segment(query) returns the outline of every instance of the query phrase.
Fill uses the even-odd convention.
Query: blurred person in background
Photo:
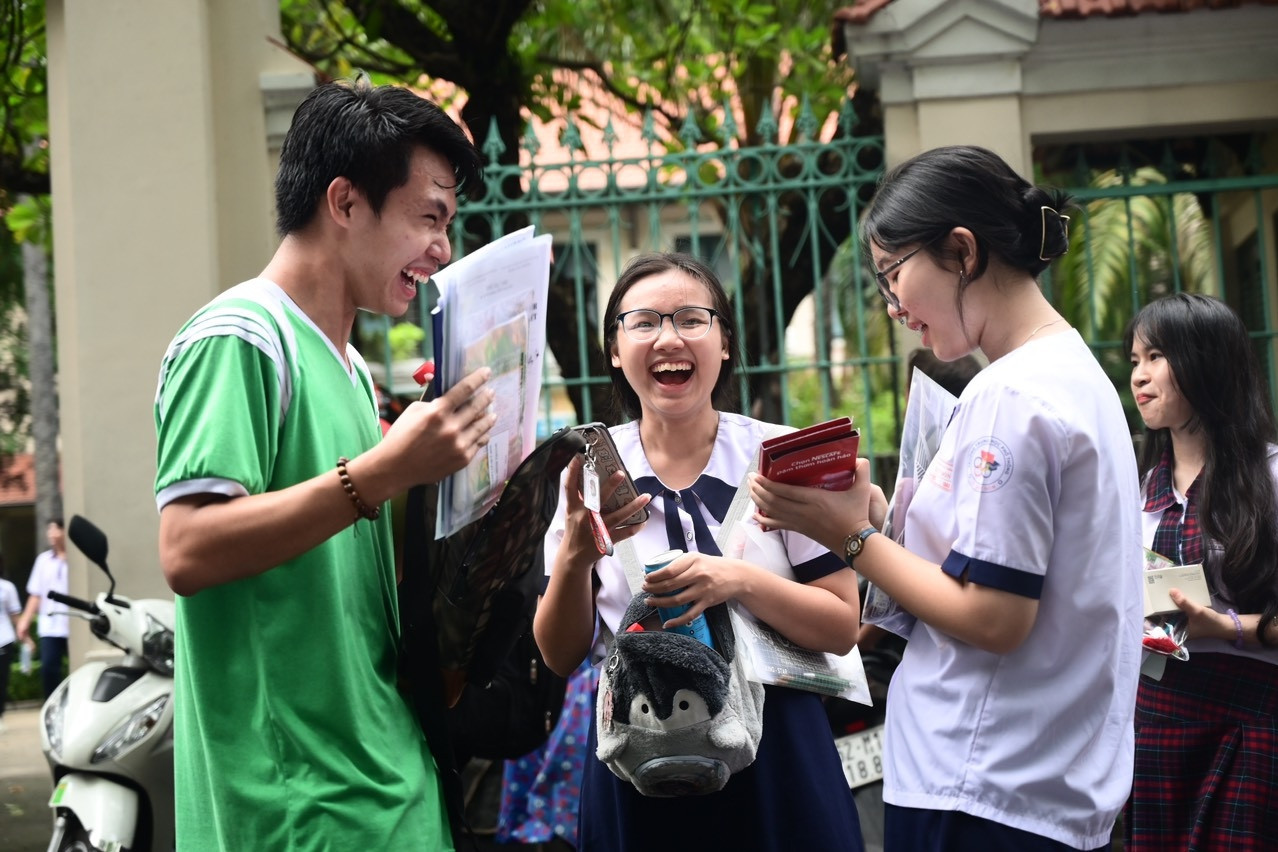
[[[46,700],[63,680],[63,661],[68,651],[69,619],[63,606],[48,598],[49,591],[68,594],[68,582],[64,525],[61,518],[54,518],[47,525],[46,534],[50,549],[39,554],[34,562],[27,584],[28,599],[17,625],[18,640],[30,642],[30,625],[38,615],[37,626],[42,688]]]
[[[18,641],[17,635],[18,617],[22,609],[16,586],[6,578],[3,558],[0,554],[0,734],[6,729],[3,718],[7,701],[10,675],[15,656],[17,655]]]

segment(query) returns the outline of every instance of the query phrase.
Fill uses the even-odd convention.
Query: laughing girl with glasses
[[[735,412],[734,388],[739,346],[725,291],[708,266],[685,254],[654,254],[634,259],[620,276],[606,309],[603,328],[614,391],[621,411],[630,421],[611,430],[620,454],[642,495],[603,520],[618,524],[647,503],[652,517],[642,526],[611,528],[614,541],[632,538],[640,561],[671,549],[687,551],[647,580],[644,588],[657,606],[690,603],[689,618],[732,599],[800,646],[843,654],[853,646],[859,624],[856,575],[824,547],[799,533],[762,532],[789,563],[757,565],[748,549],[738,559],[722,556],[715,540],[735,493],[770,426]],[[823,850],[862,850],[859,820],[820,697],[816,693],[765,685],[762,736],[754,763],[730,776],[722,790],[692,797],[648,798],[596,758],[597,729],[592,726],[581,796],[579,850]],[[594,650],[596,616],[615,635],[632,595],[620,556],[599,557],[579,490],[580,462],[569,467],[559,512],[547,540],[548,587],[536,614],[535,633],[546,660],[555,671],[569,672]]]

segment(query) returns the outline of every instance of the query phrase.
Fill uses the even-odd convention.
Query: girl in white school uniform
[[[769,426],[731,411],[738,349],[727,295],[709,267],[687,254],[651,254],[632,260],[619,278],[605,311],[603,332],[615,394],[630,422],[612,429],[618,452],[641,493],[635,501],[603,519],[615,525],[647,503],[652,516],[640,527],[612,528],[613,540],[632,539],[640,560],[673,548],[687,553],[645,580],[655,606],[689,603],[689,618],[718,603],[734,599],[798,645],[844,654],[854,644],[858,625],[858,580],[837,555],[801,534],[775,532],[790,564],[770,566],[721,555],[714,538]],[[578,849],[627,852],[739,850],[787,852],[859,852],[863,848],[858,816],[818,694],[772,685],[765,686],[762,735],[754,763],[731,776],[722,790],[704,795],[663,798],[646,797],[595,758],[597,737],[593,713],[580,804]],[[534,634],[549,666],[562,674],[572,671],[592,650],[596,617],[615,635],[631,594],[620,556],[601,557],[594,542],[580,492],[581,464],[576,460],[569,466],[559,512],[546,539],[548,586],[535,615]],[[617,482],[601,483],[604,500]]]
[[[1278,737],[1278,436],[1266,386],[1244,323],[1230,307],[1215,298],[1181,293],[1151,302],[1135,316],[1124,340],[1132,362],[1131,389],[1147,431],[1142,449],[1144,538],[1146,546],[1179,564],[1203,564],[1211,593],[1211,607],[1199,606],[1178,593],[1172,598],[1188,617],[1188,661],[1168,660],[1159,676],[1141,676],[1136,715],[1136,769],[1131,800],[1125,815],[1125,849],[1134,852],[1229,849],[1233,852],[1272,849],[1278,840],[1278,763],[1273,756]]]
[[[1032,187],[991,151],[955,146],[926,152],[887,173],[861,228],[890,315],[922,334],[922,343],[947,362],[979,349],[990,364],[967,385],[938,451],[908,508],[903,547],[875,531],[885,508],[869,480],[869,463],[860,459],[855,487],[845,492],[785,487],[753,477],[752,494],[771,526],[797,530],[845,553],[849,563],[918,618],[888,695],[885,750],[885,850],[1044,850],[1105,848],[1131,784],[1134,707],[1142,626],[1139,513],[1130,505],[1138,490],[1134,454],[1118,395],[1084,342],[1044,298],[1035,279],[1068,245],[1063,196]]]

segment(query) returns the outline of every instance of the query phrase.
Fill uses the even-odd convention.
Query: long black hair
[[[1278,437],[1266,385],[1244,324],[1236,312],[1220,300],[1203,295],[1179,293],[1147,304],[1129,324],[1124,337],[1124,348],[1129,354],[1137,337],[1147,349],[1158,350],[1167,361],[1178,390],[1194,412],[1189,426],[1204,435],[1205,459],[1201,474],[1199,512],[1205,535],[1223,549],[1218,572],[1224,587],[1216,592],[1241,611],[1261,613],[1259,637],[1264,644],[1264,626],[1278,614],[1278,502],[1268,456]],[[1142,476],[1156,465],[1171,445],[1170,429],[1146,429],[1140,462]]]
[[[616,343],[618,332],[618,316],[622,299],[633,286],[646,278],[672,270],[681,271],[706,286],[716,315],[713,321],[721,330],[728,357],[722,362],[719,375],[712,392],[712,404],[717,411],[735,410],[738,397],[734,376],[740,358],[730,301],[716,274],[704,263],[692,255],[674,252],[642,254],[632,259],[623,270],[613,289],[605,309],[603,321],[604,354],[609,357]],[[638,419],[642,413],[642,407],[638,396],[619,367],[612,366],[609,358],[609,373],[613,387],[613,416],[619,418]]]

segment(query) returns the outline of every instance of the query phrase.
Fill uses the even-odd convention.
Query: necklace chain
[[[1060,322],[1064,319],[1059,317],[1055,319],[1041,324],[1033,329],[1021,344],[1022,346],[1028,343],[1033,338],[1043,329]]]

